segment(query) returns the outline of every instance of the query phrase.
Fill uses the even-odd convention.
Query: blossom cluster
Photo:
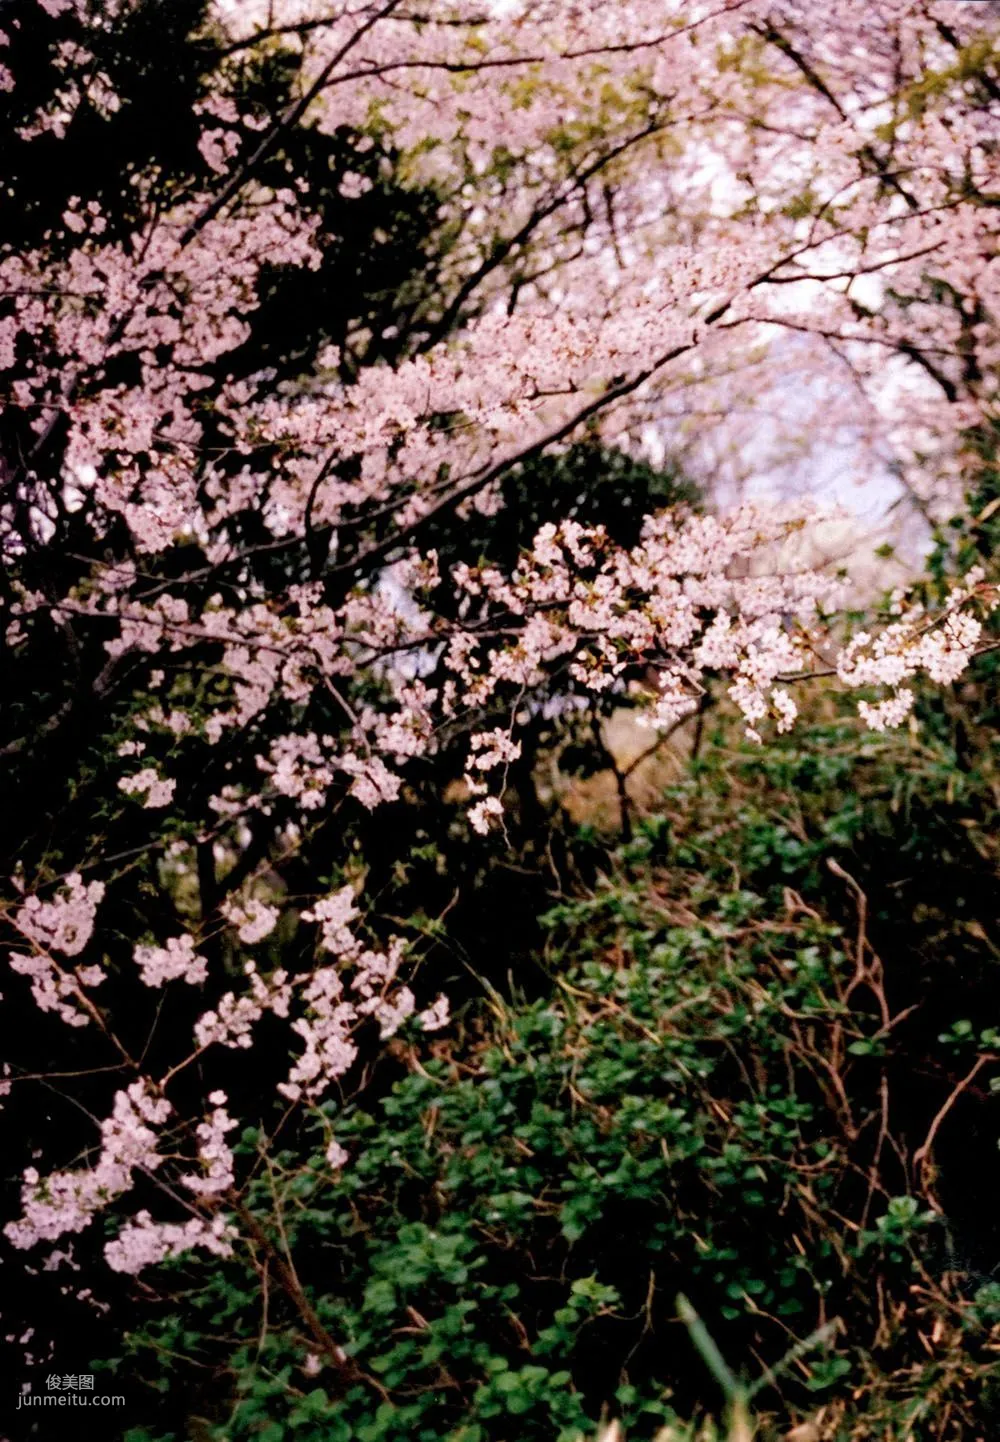
[[[907,683],[923,674],[940,687],[951,684],[966,671],[984,637],[984,621],[967,609],[960,609],[975,595],[986,615],[1000,605],[1000,590],[981,585],[984,573],[977,567],[956,587],[942,616],[929,618],[921,604],[912,604],[905,609],[898,599],[893,608],[900,616],[875,636],[864,631],[856,633],[838,656],[837,669],[840,680],[848,687],[880,687],[890,693],[875,703],[860,701],[858,710],[868,726],[877,732],[898,727],[910,715],[917,695]]]
[[[428,1033],[447,1024],[448,1004],[442,995],[417,1015],[414,993],[397,979],[406,947],[394,938],[385,952],[364,948],[352,929],[359,917],[352,888],[345,887],[317,900],[302,919],[316,924],[320,964],[294,978],[281,968],[263,977],[252,959],[244,962],[245,989],[228,991],[194,1023],[190,1060],[214,1046],[247,1050],[253,1043],[255,1026],[266,1012],[289,1022],[289,1029],[304,1045],[278,1090],[288,1100],[314,1102],[352,1066],[359,1052],[354,1033],[371,1016],[385,1041],[410,1017]],[[136,1173],[151,1175],[166,1163],[156,1130],[176,1114],[166,1094],[178,1064],[159,1083],[143,1077],[115,1095],[111,1115],[101,1123],[101,1150],[93,1166],[41,1175],[32,1167],[24,1173],[21,1217],[4,1228],[14,1247],[25,1248],[84,1229],[99,1212],[133,1189]],[[217,1089],[208,1095],[209,1113],[194,1129],[198,1167],[177,1172],[176,1181],[210,1210],[182,1224],[156,1221],[143,1209],[106,1245],[105,1256],[113,1270],[135,1272],[197,1245],[226,1256],[234,1231],[223,1210],[235,1182],[235,1159],[225,1137],[237,1125],[226,1109],[227,1095]],[[88,939],[94,927],[99,892],[85,889],[76,875],[53,903],[23,904],[28,923],[20,928],[74,951],[80,938],[81,907]],[[160,946],[141,944],[133,954],[146,986],[160,988],[178,981],[201,987],[209,981],[208,961],[195,950],[195,939],[187,933]],[[47,953],[33,958],[13,957],[12,969],[30,977],[36,1001],[43,1010],[56,1008],[73,1026],[86,1019],[61,1000],[80,984],[49,977]],[[245,929],[249,943],[270,932],[278,910],[251,898],[225,907],[229,920]],[[74,975],[92,984],[104,976],[89,977],[79,967]]]
[[[26,1169],[22,1191],[23,1217],[4,1226],[5,1234],[15,1247],[30,1247],[41,1241],[54,1241],[68,1232],[78,1232],[87,1226],[96,1212],[132,1188],[135,1170],[155,1171],[164,1161],[157,1148],[156,1127],[167,1120],[173,1108],[146,1080],[139,1080],[116,1094],[111,1115],[101,1123],[101,1151],[93,1168],[55,1172],[42,1179],[35,1168]]]

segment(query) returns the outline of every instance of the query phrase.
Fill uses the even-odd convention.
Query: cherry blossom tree
[[[832,575],[775,564],[779,544],[811,520],[797,505],[651,509],[626,531],[566,506],[499,558],[476,539],[541,471],[585,449],[634,459],[670,447],[669,418],[708,396],[715,416],[765,393],[790,333],[828,398],[815,428],[861,424],[932,519],[960,505],[973,447],[995,425],[998,291],[995,7],[947,0],[886,0],[822,19],[796,0],[481,5],[470,0],[145,4],[119,0],[17,0],[2,13],[0,91],[7,151],[0,250],[1,530],[6,677],[2,746],[7,776],[6,1007],[43,1012],[48,1052],[85,1071],[95,1150],[80,1164],[52,1149],[28,1167],[7,1239],[21,1251],[83,1231],[108,1206],[125,1219],[104,1250],[110,1268],[127,1274],[194,1245],[225,1253],[243,1224],[229,1145],[238,1054],[268,1052],[259,1082],[283,1108],[312,1104],[356,1067],[366,1036],[418,1035],[447,1025],[447,1002],[432,977],[409,975],[405,940],[366,929],[359,857],[294,887],[316,830],[395,804],[429,756],[454,755],[472,831],[504,830],[506,781],[539,708],[568,698],[641,700],[654,730],[689,716],[719,680],[753,734],[795,724],[797,684],[822,675],[863,691],[862,719],[881,729],[909,715],[917,677],[950,684],[982,646],[995,589],[982,571],[964,576],[938,612],[897,594],[887,624],[847,637],[836,618],[842,588]],[[41,1069],[7,1069],[8,1110]],[[149,88],[171,55],[176,91]]]

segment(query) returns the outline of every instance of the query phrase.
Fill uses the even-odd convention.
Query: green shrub
[[[251,1129],[242,1138],[244,1227],[253,1237],[228,1263],[176,1264],[161,1271],[162,1309],[129,1335],[122,1372],[187,1401],[210,1437],[288,1442],[508,1442],[575,1442],[610,1414],[641,1439],[677,1417],[721,1409],[721,1399],[675,1315],[678,1290],[690,1295],[726,1354],[764,1378],[760,1407],[809,1411],[822,1403],[839,1429],[852,1390],[857,1416],[938,1416],[941,1408],[989,1407],[988,1389],[965,1395],[969,1374],[988,1376],[992,1293],[972,1303],[944,1277],[951,1235],[938,1210],[912,1191],[897,1152],[913,1119],[878,1107],[899,1062],[881,1012],[886,976],[854,925],[828,919],[788,885],[818,881],[808,838],[792,851],[781,819],[748,824],[745,810],[731,832],[718,815],[669,843],[663,824],[648,826],[617,869],[587,895],[562,900],[549,911],[540,996],[489,994],[466,1009],[460,1030],[424,1059],[404,1040],[395,1048],[398,1079],[317,1109],[276,1145]],[[770,1384],[767,1374],[795,1342],[837,1317],[836,1345],[799,1357]],[[953,1339],[951,1360],[939,1376],[928,1366],[919,1340],[929,1329]],[[349,1153],[349,1164],[335,1171],[324,1158],[332,1136]]]

